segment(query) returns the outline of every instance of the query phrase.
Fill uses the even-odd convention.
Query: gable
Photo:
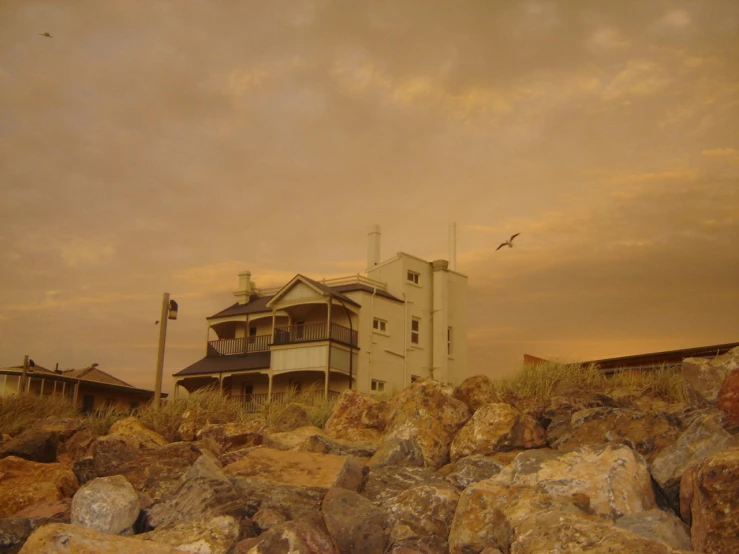
[[[283,294],[275,304],[277,305],[284,304],[290,304],[314,300],[318,301],[324,299],[323,295],[319,293],[313,288],[302,282],[297,282],[287,291]]]

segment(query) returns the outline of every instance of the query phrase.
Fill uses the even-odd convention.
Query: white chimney
[[[238,290],[233,293],[237,298],[240,304],[245,304],[249,302],[251,296],[255,291],[255,283],[251,279],[251,271],[246,271],[238,274],[239,278],[239,283]]]
[[[367,253],[367,269],[371,268],[380,262],[380,246],[381,234],[379,225],[371,225],[368,232]]]
[[[456,271],[456,222],[452,222],[449,226],[449,269],[455,271]]]

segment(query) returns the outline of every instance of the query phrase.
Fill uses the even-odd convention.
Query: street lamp
[[[155,409],[159,409],[161,394],[164,356],[167,326],[168,319],[176,320],[178,312],[178,305],[176,301],[170,300],[169,293],[163,293],[162,308],[160,322],[160,326],[158,350],[154,396],[153,401],[153,405]]]

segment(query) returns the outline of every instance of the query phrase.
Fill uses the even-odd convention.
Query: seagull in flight
[[[53,38],[52,35],[47,32],[41,32],[43,33],[39,33],[39,35],[45,37],[49,38]]]
[[[507,245],[508,247],[512,248],[513,246],[513,240],[521,233],[517,233],[513,235],[512,235],[510,239],[500,244],[496,250],[496,251],[503,247]]]

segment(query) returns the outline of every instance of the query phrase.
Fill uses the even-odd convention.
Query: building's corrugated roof
[[[274,295],[260,297],[256,296],[252,296],[248,304],[243,304],[236,303],[221,311],[205,319],[213,319],[231,316],[244,315],[251,313],[267,312],[271,311],[266,306],[267,303]]]
[[[178,372],[172,375],[176,377],[200,375],[244,370],[263,369],[268,369],[270,366],[270,351],[251,353],[243,355],[235,355],[206,357],[185,368]]]
[[[582,365],[595,364],[601,369],[639,367],[662,364],[681,363],[683,359],[693,357],[713,357],[727,352],[733,348],[739,346],[739,342],[707,346],[641,354],[595,360],[584,362]]]
[[[361,283],[351,283],[330,287],[335,291],[342,293],[360,291],[372,294],[376,290],[376,295],[390,300],[402,303],[404,301],[396,297],[386,291],[380,289],[376,289],[368,285]]]
[[[95,366],[90,366],[83,369],[71,369],[63,371],[63,375],[74,378],[81,379],[88,381],[133,388],[134,387],[130,384],[107,373]]]

